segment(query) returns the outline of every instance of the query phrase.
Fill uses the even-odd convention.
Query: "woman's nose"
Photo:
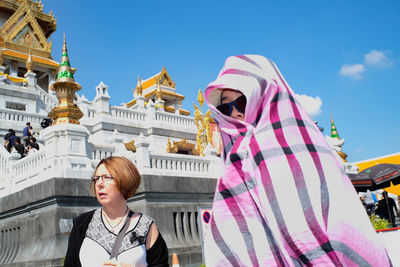
[[[231,117],[239,120],[244,120],[244,114],[240,112],[233,106],[232,108],[232,112]]]
[[[100,188],[103,188],[104,186],[104,181],[102,177],[96,182],[96,186]]]

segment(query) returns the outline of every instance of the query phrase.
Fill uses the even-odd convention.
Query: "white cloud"
[[[303,95],[296,94],[297,99],[305,110],[306,110],[311,117],[313,117],[320,114],[321,112],[322,101],[318,96],[314,98],[314,97]]]
[[[355,79],[362,79],[362,73],[365,72],[365,68],[364,65],[360,64],[357,64],[349,65],[346,64],[342,66],[340,72],[341,75],[349,77]]]
[[[389,67],[393,65],[389,58],[386,55],[384,51],[381,51],[371,50],[369,53],[364,56],[364,60],[365,64],[380,67]]]

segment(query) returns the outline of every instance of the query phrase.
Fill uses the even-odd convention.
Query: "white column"
[[[145,107],[145,97],[141,96],[137,96],[136,99],[136,104],[135,106],[139,109],[144,109]]]
[[[136,150],[136,154],[137,166],[139,169],[146,168],[150,168],[150,159],[149,148],[149,144],[147,140],[142,133],[141,133],[135,143]]]
[[[46,157],[46,163],[49,167],[44,175],[49,178],[53,177],[72,178],[82,178],[89,179],[93,170],[91,165],[91,161],[89,157],[88,144],[89,131],[84,126],[75,124],[60,124],[48,127],[42,130],[40,134],[45,143]]]
[[[36,83],[36,73],[32,72],[28,72],[26,73],[25,73],[24,77],[26,78],[28,82],[28,86],[31,87],[35,87]]]

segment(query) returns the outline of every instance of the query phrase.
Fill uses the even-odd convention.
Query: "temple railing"
[[[8,151],[5,149],[3,145],[1,145],[0,148],[0,184],[9,174],[9,159],[10,155]]]
[[[39,95],[40,99],[44,102],[47,108],[47,110],[49,113],[52,109],[58,105],[58,101],[56,97],[49,94],[45,91],[42,89],[40,90],[39,91]],[[37,86],[39,87],[38,84]]]
[[[146,117],[146,113],[144,112],[140,112],[135,110],[131,110],[123,107],[114,106],[110,106],[110,115],[113,117],[115,117],[123,119],[138,121],[145,121]]]
[[[209,158],[188,155],[176,154],[150,154],[150,166],[146,171],[146,168],[143,168],[144,172],[149,174],[162,175],[183,176],[187,177],[210,178],[212,177],[217,178],[215,171],[215,164],[219,161],[212,160]]]
[[[0,109],[0,120],[4,120],[16,122],[15,121],[26,123],[27,122],[31,122],[31,124],[40,124],[43,118],[47,117],[46,116],[28,113],[24,111],[13,110],[9,109],[5,110],[4,109]]]
[[[91,161],[92,160],[94,160],[99,161],[104,158],[108,157],[113,156],[115,151],[114,148],[115,147],[97,146],[93,146],[90,150]]]
[[[156,111],[155,114],[155,119],[156,121],[166,123],[170,125],[174,125],[186,127],[196,127],[195,124],[194,118],[192,117],[176,114],[166,112]]]
[[[41,151],[31,152],[24,158],[17,161],[12,165],[11,173],[14,178],[12,183],[17,184],[23,182],[38,175],[44,168],[45,164],[46,155],[44,150],[39,150]]]

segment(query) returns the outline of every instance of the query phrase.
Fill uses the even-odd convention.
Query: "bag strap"
[[[124,237],[129,227],[132,215],[133,215],[133,211],[131,210],[130,210],[126,219],[125,222],[124,226],[120,231],[117,236],[110,254],[110,259],[115,258],[113,257],[117,258],[119,250],[119,247],[120,249]]]

